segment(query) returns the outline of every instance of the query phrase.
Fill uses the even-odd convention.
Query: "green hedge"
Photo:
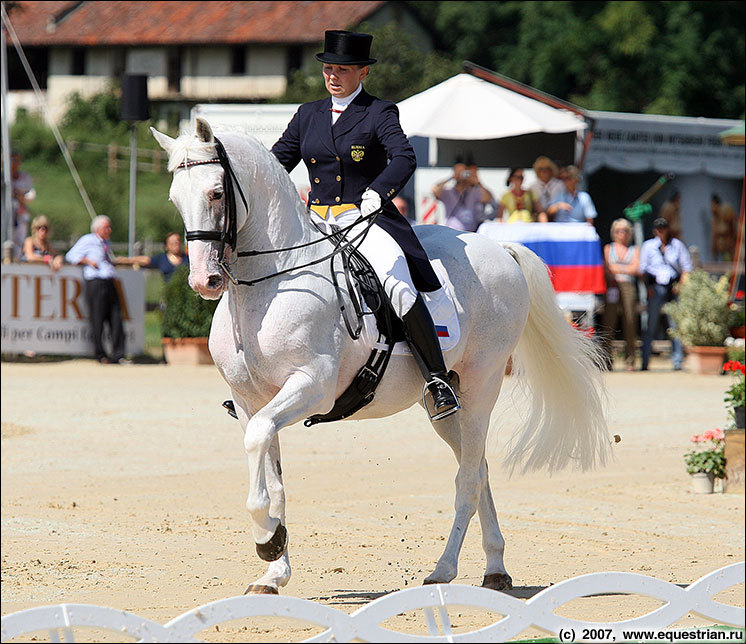
[[[178,338],[189,337],[205,337],[209,336],[213,315],[219,301],[204,300],[192,290],[188,283],[189,268],[180,266],[165,285],[164,290],[164,299],[165,309],[163,313],[162,332],[164,337]]]

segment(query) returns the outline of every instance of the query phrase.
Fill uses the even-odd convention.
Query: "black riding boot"
[[[450,383],[434,324],[429,311],[421,295],[419,293],[414,304],[402,318],[404,324],[405,334],[418,366],[426,382],[426,387],[433,397],[434,411],[431,415],[432,420],[438,420],[458,411],[460,407],[458,399]]]

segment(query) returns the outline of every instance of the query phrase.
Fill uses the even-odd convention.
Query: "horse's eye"
[[[217,188],[211,192],[211,200],[216,201],[220,200],[223,196],[223,191],[221,188]]]

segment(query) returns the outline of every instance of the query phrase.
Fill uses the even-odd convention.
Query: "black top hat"
[[[378,60],[370,57],[370,47],[373,39],[372,35],[339,30],[326,30],[325,35],[325,43],[323,52],[316,54],[316,59],[325,63],[343,65],[369,65],[374,63]]]

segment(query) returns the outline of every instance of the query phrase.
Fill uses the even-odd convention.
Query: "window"
[[[235,46],[231,48],[231,74],[236,75],[246,75],[246,47],[242,46]]]
[[[182,69],[181,71],[182,48],[172,48],[168,50],[167,70],[168,88],[169,92],[180,92],[181,79]]]
[[[302,47],[298,46],[292,46],[287,48],[287,76],[289,80],[293,73],[301,68],[302,64]]]
[[[86,74],[86,49],[82,48],[75,48],[72,50],[71,61],[71,66],[70,73],[74,76],[81,76]]]

